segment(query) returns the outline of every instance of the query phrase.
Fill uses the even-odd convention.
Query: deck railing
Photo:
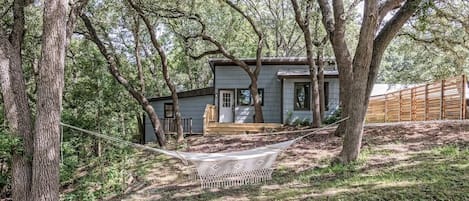
[[[370,123],[413,121],[440,120],[447,119],[455,120],[460,119],[466,119],[466,101],[465,92],[467,83],[466,76],[462,75],[454,78],[439,81],[431,84],[427,84],[414,87],[382,95],[375,96],[371,96],[366,116],[366,121]]]
[[[165,133],[175,133],[177,132],[177,128],[176,119],[174,118],[164,118],[159,120]],[[185,133],[192,134],[192,118],[181,118],[182,123],[183,127],[183,132]]]
[[[204,135],[207,134],[207,128],[208,128],[210,123],[217,122],[218,122],[218,118],[216,106],[215,105],[207,104],[204,112],[203,121],[203,133]]]

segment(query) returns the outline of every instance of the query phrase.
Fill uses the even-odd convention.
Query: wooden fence
[[[437,120],[450,119],[454,120],[459,119],[466,119],[466,99],[465,95],[466,85],[466,76],[462,75],[454,78],[439,81],[431,84],[427,84],[382,95],[375,96],[371,96],[365,120],[369,123],[395,122],[406,121],[416,121]]]
[[[165,119],[160,119],[163,129],[165,133],[175,133],[177,132],[177,128],[176,119],[174,118],[163,118]],[[192,118],[181,118],[182,123],[183,127],[183,132],[185,133],[192,134]]]

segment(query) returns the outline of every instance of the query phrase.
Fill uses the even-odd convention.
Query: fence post
[[[384,122],[387,122],[387,115],[388,111],[387,106],[388,108],[387,101],[387,94],[385,94],[384,97]]]
[[[398,121],[401,122],[401,118],[402,106],[402,90],[400,90],[399,93],[399,110]]]
[[[415,102],[415,88],[411,88],[410,91],[410,121],[414,121],[415,120],[414,118],[414,114],[415,110],[414,109],[415,105],[414,100]]]
[[[444,111],[445,113],[444,106],[444,92],[445,86],[444,88],[445,82],[444,78],[442,81],[441,79],[441,89],[440,104],[440,119],[441,121],[444,117]]]
[[[424,116],[425,120],[424,118],[425,121],[428,120],[428,112],[429,108],[428,103],[428,85],[430,84],[426,84],[425,87],[425,96],[424,107],[425,111]]]
[[[461,119],[465,119],[466,117],[466,99],[465,95],[466,91],[466,85],[467,85],[466,81],[466,77],[463,73],[461,80],[461,108],[461,116],[460,114]]]

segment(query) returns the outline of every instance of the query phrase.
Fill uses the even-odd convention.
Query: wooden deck
[[[276,123],[220,123],[216,121],[218,121],[217,110],[216,106],[212,105],[207,105],[205,110],[204,117],[204,128],[203,135],[222,135],[245,134],[258,133],[267,132],[282,127],[282,124]]]
[[[259,133],[271,131],[271,130],[281,128],[282,126],[281,124],[277,123],[226,123],[210,122],[207,127],[205,135],[225,135],[242,134],[246,134]]]

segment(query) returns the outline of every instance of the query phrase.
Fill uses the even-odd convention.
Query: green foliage
[[[323,123],[327,125],[330,124],[334,123],[340,120],[341,120],[342,116],[341,118],[341,108],[339,108],[336,110],[323,121]]]
[[[455,0],[450,3],[429,1],[424,1],[423,5],[410,24],[402,29],[400,36],[396,37],[387,49],[382,62],[378,82],[393,84],[394,83],[410,84],[430,82],[439,80],[463,74],[464,73],[469,73],[469,44],[467,39],[469,36],[469,26],[464,22],[469,16],[469,1]]]
[[[20,138],[12,134],[5,128],[1,128],[0,131],[0,158],[7,159],[5,158],[10,158],[12,153],[16,152],[17,153],[21,153],[22,151],[22,146],[20,146],[22,142]]]
[[[11,183],[11,164],[12,154],[15,153],[21,154],[22,150],[22,145],[21,147],[22,142],[20,138],[11,134],[8,129],[2,126],[0,129],[0,185],[0,197],[3,194],[2,189],[7,189]]]
[[[303,126],[307,126],[311,124],[311,119],[309,118],[305,118],[301,119],[299,118],[295,118],[292,123],[290,124],[298,127]]]

